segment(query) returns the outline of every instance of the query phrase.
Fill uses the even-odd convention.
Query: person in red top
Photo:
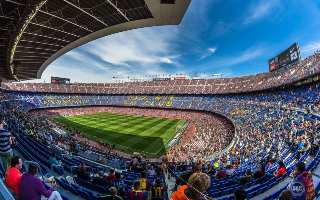
[[[19,196],[19,191],[21,179],[22,174],[20,171],[22,168],[22,159],[16,156],[13,156],[11,160],[10,166],[7,170],[5,176],[5,183],[8,188],[13,192],[15,196]]]
[[[285,164],[281,161],[280,160],[278,170],[275,174],[276,177],[280,177],[284,175],[286,173],[286,169]]]
[[[106,179],[111,182],[117,179],[116,174],[114,169],[110,169],[108,176],[107,175]]]

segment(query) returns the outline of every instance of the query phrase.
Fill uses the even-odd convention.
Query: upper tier
[[[320,55],[316,54],[305,59],[291,66],[286,67],[270,73],[263,73],[251,76],[246,76],[235,78],[200,79],[184,80],[174,80],[152,81],[136,82],[114,83],[100,83],[60,84],[38,83],[2,83],[2,88],[4,89],[18,91],[44,92],[63,93],[76,93],[99,94],[217,94],[236,93],[257,91],[286,86],[319,74],[320,70]]]

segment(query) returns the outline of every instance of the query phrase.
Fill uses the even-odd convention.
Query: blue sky
[[[200,76],[219,74],[225,77],[249,75],[268,71],[268,59],[274,56],[295,42],[300,44],[302,57],[305,57],[313,53],[316,49],[320,49],[320,0],[197,0],[193,0],[181,24],[177,26],[152,27],[128,31],[101,38],[75,49],[60,57],[46,69],[40,81],[49,80],[50,76],[70,77],[73,82],[107,82],[114,81],[113,77],[120,79],[149,77],[158,74],[196,74]]]

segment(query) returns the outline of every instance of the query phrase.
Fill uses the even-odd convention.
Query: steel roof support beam
[[[1,18],[12,20],[16,20],[14,18],[2,15],[0,15],[0,19]]]
[[[38,11],[40,12],[50,16],[61,20],[68,23],[76,26],[89,32],[93,32],[93,31],[85,27],[80,25],[68,20],[63,18],[50,13],[42,10]]]
[[[41,42],[29,40],[19,40],[22,42],[26,42],[39,44],[51,46],[62,47],[64,46],[61,45],[53,44]]]
[[[116,6],[118,5],[116,5],[112,2],[109,0],[106,1],[119,12],[127,21],[130,21],[130,19],[123,13],[121,9]]]
[[[40,63],[40,64],[44,62],[42,61],[18,61],[21,63],[33,63],[31,64],[36,63]],[[25,68],[30,69],[28,67]]]
[[[23,34],[26,34],[36,36],[42,37],[55,40],[62,41],[68,43],[72,42],[70,41],[59,38],[57,38],[49,36],[39,34],[35,33],[26,32]]]
[[[13,0],[5,0],[5,2],[14,3],[12,4],[20,5],[24,5],[24,4],[17,2]]]
[[[27,54],[37,54],[42,55],[43,54],[50,55],[53,53],[45,52],[39,52],[25,51],[21,51],[17,50],[16,53]]]
[[[26,58],[16,58],[15,61],[38,61],[42,59],[36,59],[28,58],[30,59]]]
[[[95,16],[91,14],[83,9],[72,3],[66,0],[63,0],[64,2],[68,4],[77,9],[86,14],[100,23],[107,27],[109,26],[109,25]]]
[[[17,57],[22,58],[37,58],[42,59],[46,59],[49,57],[41,57],[37,55],[38,56],[30,55],[31,56],[27,55],[17,55]]]
[[[32,22],[30,22],[30,24],[38,26],[49,29],[59,32],[67,34],[78,38],[81,37],[75,34],[71,33],[58,29],[51,27],[45,25]]]
[[[51,49],[43,48],[35,47],[21,46],[17,46],[17,48],[23,48],[30,49],[34,49],[48,51],[53,51],[54,52],[58,50],[56,49]]]

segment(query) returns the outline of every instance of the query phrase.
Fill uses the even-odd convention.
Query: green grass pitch
[[[158,156],[163,154],[166,150],[168,142],[188,123],[184,120],[142,116],[134,115],[128,115],[109,113],[96,113],[96,114],[72,116],[63,117],[63,116],[54,117],[53,119],[69,129],[78,131],[89,139],[115,145],[116,148],[129,153],[137,152],[152,156]]]

